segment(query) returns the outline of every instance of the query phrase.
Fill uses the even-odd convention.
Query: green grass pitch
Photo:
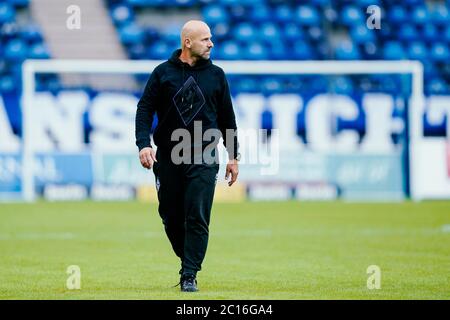
[[[35,204],[0,204],[0,299],[436,299],[450,299],[450,202],[396,203],[368,203],[354,204],[339,202],[318,203],[298,202],[272,202],[228,204],[216,203],[213,208],[210,230],[210,241],[202,272],[198,273],[199,293],[181,293],[178,287],[173,287],[178,281],[179,262],[172,250],[164,232],[157,210],[157,205],[136,202],[114,203],[80,202],[58,203],[39,202]],[[66,289],[67,268],[71,265],[78,265],[81,270],[81,290]],[[381,271],[381,289],[367,289],[367,268],[371,265],[378,265]]]

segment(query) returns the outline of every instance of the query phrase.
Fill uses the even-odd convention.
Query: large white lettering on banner
[[[359,98],[343,95],[321,94],[308,98],[295,94],[278,94],[269,96],[242,93],[234,97],[238,127],[243,130],[264,128],[263,114],[270,113],[272,121],[269,126],[277,130],[280,146],[280,164],[278,174],[262,178],[255,166],[243,167],[241,174],[242,181],[271,180],[290,182],[333,183],[343,190],[362,190],[371,184],[364,183],[371,179],[376,190],[390,190],[398,196],[401,191],[405,174],[401,154],[405,144],[392,136],[402,136],[405,130],[404,113],[404,100],[380,93],[367,93]],[[61,152],[66,153],[105,152],[109,154],[107,158],[96,159],[95,164],[91,166],[95,177],[101,177],[101,183],[136,183],[137,172],[128,175],[126,170],[121,170],[123,177],[119,175],[114,168],[123,167],[141,170],[138,165],[133,167],[137,150],[134,141],[134,119],[138,97],[125,93],[102,92],[91,98],[85,91],[62,91],[56,95],[48,92],[37,92],[33,101],[32,127],[26,129],[31,130],[33,139],[32,144],[35,153]],[[420,198],[433,197],[450,197],[450,173],[448,140],[450,121],[450,96],[435,96],[427,98],[425,105],[414,118],[421,124],[413,127],[420,131],[412,134],[418,138],[411,140],[410,158],[412,171],[411,186],[414,195]],[[18,162],[13,168],[20,167],[20,140],[13,129],[7,113],[4,100],[0,97],[0,177],[11,176],[6,173],[11,166],[11,158]],[[315,189],[327,190],[330,195],[328,187],[307,186],[306,191],[291,190],[296,194],[306,194]],[[243,152],[249,142],[244,139],[240,141]],[[118,166],[115,159],[120,159],[122,165]],[[349,172],[348,162],[354,164]],[[444,131],[440,130],[445,123],[447,127]],[[368,188],[366,195],[375,190]],[[128,154],[131,160],[123,159]],[[264,141],[257,141],[263,145]]]
[[[391,117],[394,106],[393,97],[383,94],[365,94],[362,105],[364,109],[366,121],[364,137],[360,143],[356,133],[349,129],[337,133],[333,132],[334,120],[353,120],[360,116],[361,111],[354,100],[349,96],[339,95],[320,94],[311,99],[306,106],[301,96],[293,94],[289,95],[273,95],[267,98],[259,94],[239,94],[234,99],[239,127],[245,129],[259,129],[261,125],[261,113],[268,109],[273,115],[275,128],[279,129],[281,148],[303,148],[304,144],[296,133],[296,118],[298,113],[304,111],[305,115],[308,146],[311,150],[327,152],[334,151],[348,151],[365,150],[373,152],[388,152],[396,149],[391,139],[391,135],[403,129],[403,123]],[[63,91],[56,96],[49,93],[37,93],[33,105],[33,150],[38,151],[82,151],[86,149],[84,133],[83,114],[88,111],[91,130],[89,136],[90,146],[93,150],[134,151],[134,120],[137,98],[131,95],[116,93],[102,93],[90,100],[84,91]],[[12,133],[3,108],[0,109],[0,153],[18,149],[18,140]]]
[[[92,145],[92,149],[96,151],[132,152],[136,150],[134,142],[135,141],[134,130],[134,123],[136,108],[138,101],[136,97],[128,95],[115,93],[105,93],[99,95],[93,99],[89,114],[89,118],[93,129],[90,135],[90,140]]]
[[[425,199],[446,199],[450,198],[450,97],[446,96],[433,96],[428,98],[425,105],[415,113],[415,118],[423,121],[418,121],[417,132],[412,133],[410,158],[411,168],[411,197],[418,200]],[[423,135],[427,127],[431,133],[427,136]]]
[[[56,97],[49,93],[38,93],[34,99],[32,111],[32,123],[31,127],[25,129],[31,130],[33,139],[32,143],[33,147],[36,152],[49,151],[75,152],[84,150],[83,137],[83,127],[82,116],[89,102],[89,98],[87,94],[83,92],[69,92],[62,91]]]

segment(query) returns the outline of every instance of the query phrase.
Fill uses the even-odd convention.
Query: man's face
[[[211,39],[211,34],[209,28],[202,31],[200,31],[191,38],[191,46],[190,48],[192,56],[195,56],[204,59],[209,59],[210,57],[210,52],[214,45]]]

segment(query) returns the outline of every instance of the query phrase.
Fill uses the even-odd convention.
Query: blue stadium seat
[[[237,60],[242,59],[242,50],[240,46],[234,41],[227,41],[222,44],[219,48],[219,55],[221,59],[230,60]]]
[[[228,23],[222,22],[223,23],[218,23],[214,25],[210,26],[213,37],[213,42],[215,42],[217,38],[218,39],[221,40],[226,38],[230,32],[230,26]]]
[[[50,58],[50,54],[48,49],[46,45],[42,43],[39,43],[31,45],[30,50],[29,48],[28,58],[33,59],[46,59]]]
[[[362,75],[358,84],[358,89],[362,91],[363,92],[373,92],[374,87],[372,81],[370,81],[370,77],[365,75]]]
[[[12,62],[20,62],[27,58],[28,53],[28,49],[27,46],[23,40],[19,39],[13,39],[8,42],[5,46],[4,51],[4,58]]]
[[[254,25],[250,23],[246,22],[247,23],[241,23],[236,26],[234,30],[234,35],[235,39],[244,43],[250,41],[255,40],[255,39],[257,35]]]
[[[391,94],[397,94],[402,91],[401,85],[392,77],[384,75],[383,75],[380,82],[379,83],[378,90],[384,92]]]
[[[37,25],[31,24],[27,24],[29,25],[24,26],[21,31],[20,33],[20,37],[30,43],[34,43],[43,41],[44,40],[41,33],[40,29]]]
[[[430,53],[430,58],[435,61],[442,62],[446,62],[450,61],[450,53],[448,45],[447,45],[443,43],[435,43],[432,47]]]
[[[167,59],[170,55],[172,53],[170,48],[168,44],[164,41],[157,41],[152,45],[148,48],[147,55],[150,59]]]
[[[269,55],[268,48],[260,43],[255,41],[250,43],[244,48],[243,53],[243,57],[244,59],[253,60],[264,60],[268,59]]]
[[[2,75],[0,75],[0,93],[4,93],[9,92],[14,90],[15,84],[14,78],[10,75],[6,74]]]
[[[280,31],[278,27],[275,23],[269,22],[265,22],[267,23],[262,24],[260,28],[260,37],[264,40],[270,42],[280,39],[281,35]]]
[[[360,53],[358,47],[354,45],[351,41],[347,40],[340,43],[337,47],[335,53],[337,59],[342,60],[355,60],[360,59]]]
[[[15,22],[4,23],[0,28],[0,40],[6,41],[7,40],[15,38],[20,37],[20,30],[19,25]]]
[[[111,13],[110,14],[114,23],[118,25],[121,25],[129,23],[134,19],[133,12],[131,8],[125,5],[120,5],[111,9]]]
[[[363,24],[364,20],[363,12],[360,8],[353,6],[346,6],[341,12],[340,16],[343,24],[348,26],[359,25]]]
[[[338,22],[338,14],[337,10],[333,7],[329,6],[331,7],[324,8],[323,11],[323,15],[326,22],[333,24]]]
[[[408,48],[408,53],[409,59],[413,60],[417,60],[424,61],[428,58],[428,52],[427,48],[424,43],[419,41],[415,41],[410,44]]]
[[[324,41],[322,41],[316,46],[317,58],[321,60],[325,60],[333,58],[332,57],[332,50],[331,46],[328,42]]]
[[[229,8],[228,11],[227,11],[230,18],[230,21],[233,21],[234,23],[241,22],[248,19],[247,14],[248,16],[248,8],[241,4],[237,4],[239,5],[234,5]]]
[[[283,31],[284,37],[286,41],[290,41],[304,39],[304,33],[303,31],[297,24],[293,23],[289,23],[284,26]]]
[[[419,38],[419,34],[417,30],[413,25],[409,24],[404,24],[400,26],[400,28],[398,36],[400,40],[406,41],[410,41],[415,40]]]
[[[321,27],[317,26],[307,27],[307,33],[309,36],[309,38],[315,41],[318,41],[322,39],[323,37],[323,30]]]
[[[218,5],[211,5],[204,7],[202,10],[202,15],[206,23],[211,24],[215,24],[224,22],[228,22],[229,16],[226,10],[222,6]]]
[[[296,22],[301,25],[307,26],[311,26],[320,24],[320,18],[318,13],[315,7],[307,5],[300,5],[295,12],[295,13],[294,17]]]
[[[129,56],[132,59],[143,59],[147,58],[147,53],[146,46],[141,43],[136,43],[138,44],[131,45],[128,50]]]
[[[429,23],[428,23],[423,26],[422,37],[427,40],[431,42],[433,42],[440,38],[441,36],[438,31],[435,24]]]
[[[15,10],[13,6],[12,6],[8,3],[2,2],[4,3],[0,3],[0,24],[11,22],[15,20]]]
[[[380,52],[379,47],[375,42],[371,41],[367,41],[362,44],[360,44],[360,48],[362,53],[362,59],[368,60],[379,59],[381,55],[381,50]]]
[[[401,43],[396,41],[390,41],[386,43],[385,43],[383,51],[383,58],[389,60],[397,60],[406,59],[407,56],[405,51]]]
[[[302,40],[298,40],[294,42],[293,46],[292,51],[290,49],[289,54],[290,54],[292,59],[305,60],[309,59],[313,59],[313,55],[311,47],[308,43]]]
[[[260,87],[258,79],[255,77],[247,77],[245,76],[236,81],[237,88],[235,89],[239,91],[239,92],[258,93],[260,92]]]
[[[445,81],[440,78],[433,78],[426,82],[425,89],[427,94],[432,94],[439,95],[443,94],[448,93],[450,88],[448,86]]]
[[[293,12],[292,8],[288,5],[284,4],[277,6],[274,11],[274,20],[281,23],[287,23],[292,21],[293,19]]]
[[[119,29],[119,34],[121,42],[126,45],[130,45],[144,42],[145,40],[145,34],[141,27],[136,24],[137,23],[132,22],[132,23],[125,25]]]
[[[269,58],[275,60],[279,60],[288,59],[288,56],[286,52],[286,47],[283,41],[279,40],[275,40],[268,45],[269,49]]]
[[[433,22],[439,25],[448,25],[450,18],[449,8],[444,4],[438,4],[432,8],[431,14],[431,18]],[[447,5],[450,6],[450,3]]]
[[[389,19],[389,21],[395,24],[401,24],[405,22],[408,18],[406,11],[406,10],[403,6],[399,5],[394,5],[396,6],[391,7],[387,12]]]
[[[282,92],[282,85],[280,81],[277,77],[270,76],[268,77],[264,77],[263,81],[261,86],[263,94],[273,94]]]
[[[145,27],[143,31],[144,31],[146,42],[152,43],[153,42],[160,39],[160,35],[158,30],[156,28],[152,27]]]
[[[372,43],[375,39],[375,36],[373,31],[367,28],[367,26],[363,25],[359,25],[357,26],[352,28],[350,32],[350,34],[352,38],[355,43],[359,44],[371,41]]]
[[[429,20],[429,14],[427,8],[424,6],[418,6],[413,9],[412,17],[412,21],[416,24],[422,25],[423,24],[427,23]]]
[[[260,3],[259,4],[251,8],[249,8],[249,17],[248,17],[252,22],[257,23],[266,22],[271,20],[271,12],[270,12],[268,7]]]
[[[332,79],[331,82],[331,91],[338,94],[350,94],[353,92],[354,88],[352,82],[348,77],[344,76],[336,76],[338,77]]]

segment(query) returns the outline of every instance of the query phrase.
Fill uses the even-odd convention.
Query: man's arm
[[[228,153],[229,161],[226,168],[225,179],[228,179],[231,174],[231,179],[228,183],[229,186],[233,185],[237,178],[239,172],[238,167],[238,148],[239,148],[237,136],[237,127],[228,83],[224,74],[223,75],[221,104],[218,108],[218,123],[224,142],[225,147]]]
[[[137,105],[137,108],[135,122],[135,130],[136,144],[139,149],[139,156],[142,166],[150,170],[156,160],[155,153],[151,146],[150,135],[153,122],[154,114],[156,110],[156,105],[158,102],[159,79],[155,70],[151,75],[145,87],[144,92]]]

